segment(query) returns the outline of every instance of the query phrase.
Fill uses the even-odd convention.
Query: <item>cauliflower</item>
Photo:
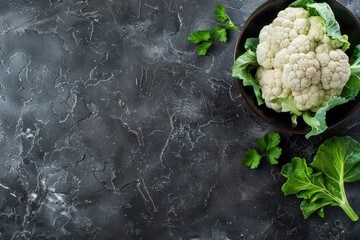
[[[299,111],[305,111],[309,110],[315,112],[321,107],[325,106],[329,100],[336,96],[340,95],[351,74],[348,56],[340,49],[344,44],[342,41],[330,39],[327,35],[327,31],[324,19],[318,16],[310,16],[309,12],[303,8],[289,7],[279,12],[277,16],[272,23],[264,27],[259,34],[259,43],[256,50],[256,57],[260,66],[257,70],[255,77],[260,86],[263,98],[267,107],[279,112],[285,111],[281,104],[274,103],[274,99],[279,98],[293,100],[296,106]]]
[[[326,118],[326,112],[339,105],[344,104],[355,99],[360,91],[360,44],[356,45],[350,60],[345,52],[350,46],[347,35],[341,35],[340,26],[336,20],[330,6],[326,2],[316,3],[312,0],[297,0],[285,9],[280,11],[272,23],[263,27],[260,32],[258,38],[248,38],[245,43],[245,52],[236,59],[232,69],[232,76],[241,80],[244,87],[252,87],[258,106],[264,104],[277,112],[290,112],[291,116],[292,126],[296,126],[298,117],[302,116],[303,122],[312,128],[306,135],[306,138],[322,133],[327,129]]]

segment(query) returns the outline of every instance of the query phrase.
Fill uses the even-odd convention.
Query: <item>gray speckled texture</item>
[[[298,239],[356,239],[360,231],[360,223],[352,223],[338,208],[326,208],[326,219],[313,216],[304,221],[299,208],[299,200],[294,197],[285,197],[279,188],[284,180],[279,174],[281,167],[264,164],[254,172],[242,166],[241,159],[244,149],[255,144],[255,139],[272,130],[269,126],[256,119],[245,105],[230,74],[237,33],[231,33],[228,44],[215,44],[206,57],[197,57],[195,47],[186,40],[188,34],[199,28],[206,28],[213,25],[213,8],[216,3],[224,5],[235,23],[241,26],[245,20],[263,1],[238,0],[234,1],[166,0],[112,0],[60,1],[2,0],[0,4],[0,153],[0,239],[147,239],[217,240]],[[322,140],[333,135],[350,135],[360,141],[360,113],[356,112],[348,120],[321,136],[305,141],[303,137],[282,133],[285,163],[289,156],[311,156]],[[348,184],[348,197],[356,212],[360,213],[360,183]],[[355,0],[344,0],[344,4],[360,16],[360,2]]]

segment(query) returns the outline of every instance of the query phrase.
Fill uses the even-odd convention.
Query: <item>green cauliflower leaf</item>
[[[256,48],[260,41],[256,38],[250,38],[246,40],[245,46],[246,52],[237,58],[232,68],[232,77],[242,80],[243,86],[250,86],[253,88],[257,101],[258,105],[263,105],[264,101],[261,95],[261,90],[258,82],[256,81],[253,73],[259,66],[256,57]]]
[[[282,191],[287,195],[293,194],[303,199],[300,208],[307,219],[311,214],[315,212],[322,217],[324,216],[324,206],[340,206],[352,221],[358,220],[358,216],[350,206],[347,199],[345,190],[344,183],[348,182],[352,182],[360,180],[360,143],[354,140],[350,137],[334,137],[325,141],[319,148],[313,161],[309,166],[305,159],[294,157],[292,162],[284,165],[281,172],[283,176],[287,178],[287,180],[282,187]]]

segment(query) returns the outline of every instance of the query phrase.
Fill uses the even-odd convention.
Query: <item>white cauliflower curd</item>
[[[259,34],[259,43],[256,50],[256,57],[257,61],[260,66],[257,70],[255,78],[259,84],[261,89],[261,93],[267,107],[279,112],[284,110],[281,104],[274,103],[274,98],[282,98],[292,100],[296,104],[296,108],[300,111],[305,111],[309,110],[315,112],[320,108],[326,105],[329,100],[335,96],[339,96],[347,82],[351,74],[348,56],[341,49],[343,43],[338,40],[332,40],[327,36],[325,21],[320,16],[310,16],[309,12],[302,8],[289,7],[284,10],[280,11],[272,23],[264,27]]]

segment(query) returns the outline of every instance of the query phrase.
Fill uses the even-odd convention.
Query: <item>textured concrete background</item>
[[[274,129],[256,119],[245,105],[231,76],[233,53],[238,32],[231,32],[228,44],[215,44],[206,57],[197,57],[195,46],[187,42],[187,35],[200,28],[208,28],[214,25],[213,9],[216,3],[223,5],[235,23],[241,26],[247,18],[263,1],[238,0],[234,1],[170,0],[88,0],[84,1],[56,0],[1,0],[0,6],[0,239],[154,239],[213,240],[288,239],[358,239],[360,222],[352,223],[339,208],[326,208],[324,220],[314,215],[305,221],[299,209],[300,201],[294,197],[285,197],[279,188],[285,180],[279,174],[281,167],[264,164],[254,172],[242,166],[241,159],[244,149],[255,145],[255,139]],[[300,136],[281,133],[284,151],[282,163],[290,161],[290,156],[311,156],[323,140],[334,135],[349,135],[360,141],[360,112],[358,111],[347,120],[325,134],[306,141]],[[348,198],[355,211],[360,214],[360,183],[348,184]],[[360,3],[356,0],[342,0],[345,5],[360,16]]]

